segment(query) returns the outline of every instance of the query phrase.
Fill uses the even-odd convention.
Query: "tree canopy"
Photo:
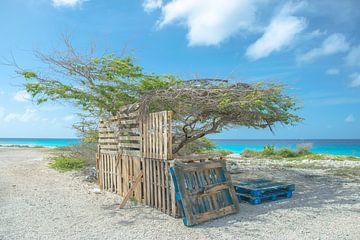
[[[78,107],[81,112],[83,121],[74,126],[87,134],[91,133],[96,135],[96,118],[100,116],[109,115],[115,116],[121,107],[128,104],[138,103],[142,111],[148,112],[167,110],[173,111],[174,121],[174,147],[173,152],[177,153],[188,144],[209,134],[219,132],[224,129],[239,126],[254,128],[271,128],[277,123],[288,125],[296,124],[302,119],[294,113],[298,108],[294,98],[285,94],[283,85],[264,83],[249,84],[245,83],[234,83],[221,79],[201,79],[183,80],[170,75],[146,74],[141,67],[135,64],[133,58],[126,56],[110,54],[99,57],[79,55],[67,41],[67,51],[49,55],[37,53],[37,57],[50,68],[47,74],[43,71],[30,71],[21,69],[17,72],[27,79],[25,88],[39,104],[48,101],[63,101],[71,103]]]

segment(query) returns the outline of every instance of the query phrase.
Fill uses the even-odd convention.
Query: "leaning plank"
[[[132,185],[128,192],[127,192],[125,197],[121,204],[120,204],[119,208],[122,209],[126,204],[130,197],[134,191],[136,187],[139,183],[140,182],[143,175],[143,171],[140,171]]]

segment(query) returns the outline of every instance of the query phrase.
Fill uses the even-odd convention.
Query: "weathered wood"
[[[115,192],[123,196],[127,194],[135,178],[134,174],[143,170],[142,182],[130,193],[139,201],[144,201],[144,203],[171,215],[175,217],[179,210],[176,205],[172,182],[169,173],[170,162],[166,161],[172,155],[171,134],[171,112],[162,112],[146,114],[145,116],[139,117],[139,112],[124,108],[123,110],[119,110],[119,114],[115,117],[101,118],[99,121],[99,147],[97,162],[97,173],[99,176],[99,185],[105,190]]]
[[[172,172],[174,183],[177,193],[179,203],[183,212],[183,220],[185,225],[189,226],[197,224],[211,219],[220,217],[229,214],[237,212],[239,209],[239,205],[230,176],[226,169],[226,165],[224,160],[212,160],[214,161],[196,162],[192,162],[188,161],[187,163],[175,161],[175,163]]]
[[[120,209],[124,207],[131,196],[133,192],[141,180],[142,176],[143,176],[143,172],[141,171],[140,171],[131,187],[125,196],[124,200],[122,202],[119,207]]]

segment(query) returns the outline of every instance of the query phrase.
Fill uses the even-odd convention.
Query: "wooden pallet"
[[[186,226],[192,226],[203,222],[230,214],[235,213],[239,210],[239,205],[230,176],[226,169],[226,165],[224,160],[213,160],[209,161],[201,162],[195,161],[186,161],[188,162],[175,161],[174,167],[170,168],[170,172],[172,175],[177,200],[183,215],[183,221]]]
[[[275,201],[292,197],[292,191],[279,191],[281,192],[276,192],[269,194],[256,197],[253,197],[246,194],[237,194],[237,196],[239,201],[245,201],[251,204],[259,204],[270,201]]]
[[[240,183],[235,185],[234,187],[239,200],[243,200],[248,202],[252,204],[257,204],[261,203],[265,201],[275,201],[284,198],[290,198],[292,195],[292,193],[295,189],[295,185],[290,183],[282,182],[278,182],[270,180],[264,179],[258,179],[254,180],[245,180]]]

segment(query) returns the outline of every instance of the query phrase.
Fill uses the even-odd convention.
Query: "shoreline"
[[[55,146],[43,146],[39,145],[25,144],[0,144],[0,148],[47,148],[51,149],[54,148],[58,148]]]

